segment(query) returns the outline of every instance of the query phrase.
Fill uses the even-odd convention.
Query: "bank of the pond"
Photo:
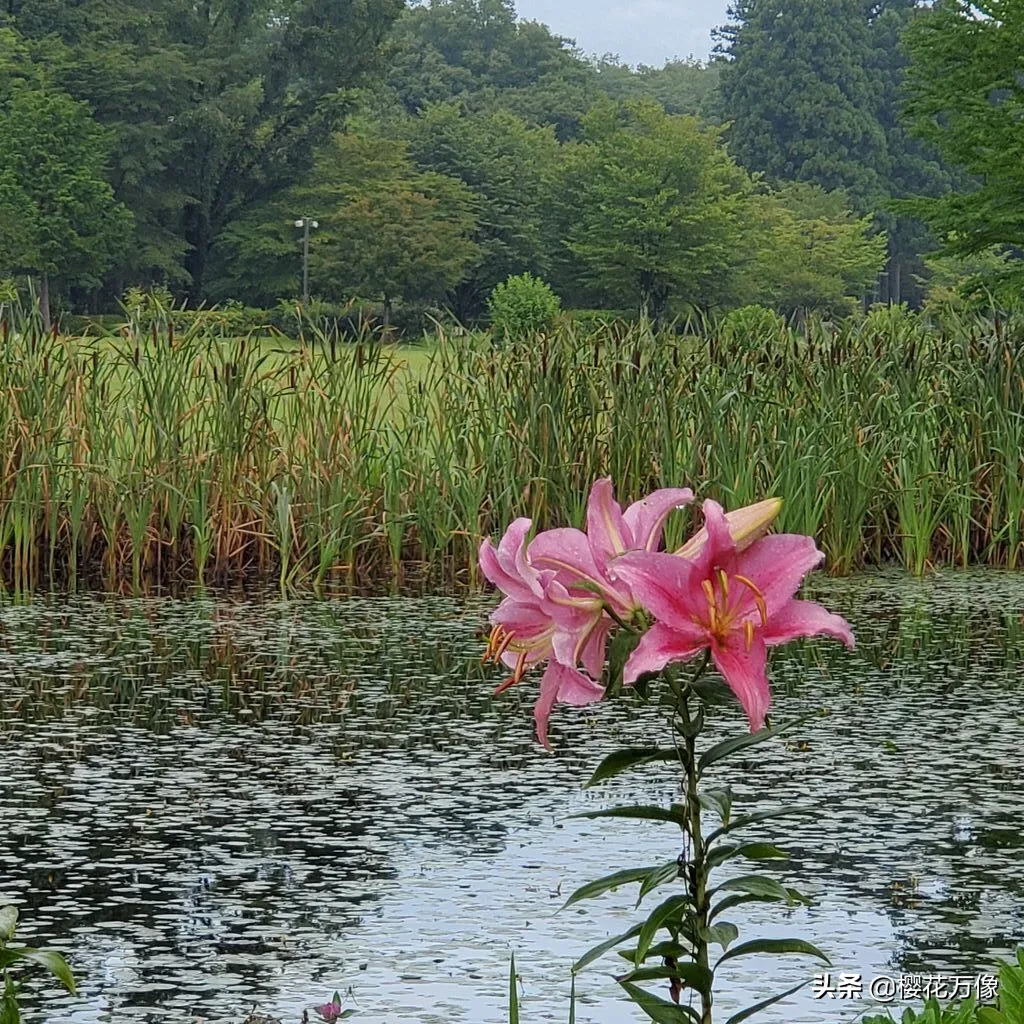
[[[592,480],[611,474],[623,499],[682,482],[733,507],[774,493],[787,499],[781,527],[817,536],[835,573],[892,561],[919,573],[936,564],[1017,565],[1024,535],[1022,324],[976,321],[936,327],[897,311],[878,310],[862,321],[834,325],[812,322],[799,330],[729,327],[702,337],[603,327],[584,335],[565,327],[554,335],[496,347],[487,336],[436,337],[419,349],[313,338],[306,343],[150,333],[98,340],[7,335],[0,369],[0,574],[6,587],[23,591],[87,586],[127,591],[199,581],[218,585],[268,581],[287,589],[399,582],[410,573],[444,586],[474,583],[479,540],[520,514],[544,526],[578,521]]]
[[[633,923],[632,894],[623,891],[556,914],[567,893],[611,863],[653,863],[672,856],[678,841],[671,832],[569,818],[573,812],[611,804],[669,802],[676,786],[670,771],[656,766],[592,792],[580,785],[611,746],[657,742],[658,713],[627,701],[556,714],[553,757],[540,752],[532,737],[530,686],[494,699],[475,635],[492,601],[435,598],[250,603],[76,598],[0,607],[0,901],[19,904],[22,940],[66,952],[81,986],[76,998],[34,982],[26,986],[25,1013],[41,1024],[183,1024],[201,1020],[241,1021],[254,1003],[288,1024],[339,989],[362,1021],[435,1024],[503,1022],[509,953],[517,952],[524,1020],[564,1019],[571,963],[584,949]],[[736,792],[737,808],[814,802],[821,812],[773,837],[793,852],[792,862],[763,869],[815,898],[783,916],[755,908],[738,920],[746,936],[799,934],[824,947],[837,971],[876,975],[982,972],[1024,938],[1021,664],[1024,659],[1024,576],[1000,572],[945,572],[919,584],[894,574],[815,583],[858,631],[856,654],[813,643],[781,652],[773,665],[779,720],[822,710],[788,741],[758,747]],[[816,967],[793,957],[723,970],[717,1002],[724,1014],[811,977]],[[640,1020],[620,998],[608,961],[579,976],[577,1020],[593,1024]],[[762,1015],[766,1024],[849,1024],[868,1001],[814,1001],[809,988]],[[715,728],[742,727],[737,709]]]

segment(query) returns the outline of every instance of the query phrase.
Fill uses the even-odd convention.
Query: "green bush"
[[[550,331],[555,325],[561,306],[561,300],[544,281],[527,273],[511,277],[507,281],[496,286],[488,301],[488,310],[495,335],[500,338],[519,338]]]
[[[1004,963],[999,972],[998,1000],[995,1006],[977,1006],[973,998],[944,1008],[934,999],[929,1000],[919,1012],[912,1009],[905,1010],[899,1024],[1024,1024],[1024,946],[1016,952],[1017,963]],[[889,1014],[865,1017],[862,1024],[894,1024],[894,1018]]]

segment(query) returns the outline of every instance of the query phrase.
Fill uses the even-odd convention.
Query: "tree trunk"
[[[44,271],[41,275],[40,284],[39,303],[43,321],[44,332],[48,334],[51,330],[52,326],[50,308],[49,279],[48,273]]]

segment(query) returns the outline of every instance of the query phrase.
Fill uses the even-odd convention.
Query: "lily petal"
[[[632,536],[632,547],[648,551],[656,551],[661,542],[665,523],[672,510],[691,504],[694,498],[692,490],[688,488],[669,488],[655,491],[646,498],[633,504],[624,512],[623,519]]]
[[[832,613],[816,602],[803,600],[792,600],[772,616],[761,634],[766,645],[773,646],[784,644],[799,637],[826,635],[841,641],[852,651],[856,645],[850,624],[840,616]]]
[[[624,668],[623,681],[626,685],[632,685],[643,675],[660,671],[671,663],[688,660],[707,647],[709,642],[703,631],[692,625],[688,631],[674,629],[658,622],[642,637],[637,647],[628,658]]]
[[[806,575],[824,560],[824,553],[819,550],[811,537],[795,534],[778,534],[763,538],[738,557],[736,571],[754,583],[763,595],[769,619],[792,600]],[[752,603],[752,595],[746,593],[744,600]]]
[[[660,622],[685,631],[696,622],[705,622],[708,614],[707,604],[700,583],[702,577],[697,566],[689,560],[665,553],[628,553],[612,562],[608,571],[628,586],[638,602]]]
[[[771,694],[766,668],[766,646],[761,636],[754,635],[748,651],[742,641],[734,635],[724,644],[716,641],[711,647],[712,657],[716,667],[741,704],[748,718],[751,731],[757,731],[764,727],[765,717],[771,703]]]
[[[587,535],[595,561],[600,565],[634,547],[632,534],[624,520],[620,505],[614,499],[612,482],[610,478],[601,478],[593,484],[588,502],[587,513]]]
[[[782,499],[772,498],[727,513],[725,517],[737,552],[742,552],[751,546],[768,532],[781,511],[783,504]],[[674,553],[695,560],[709,539],[707,530],[703,528]]]
[[[565,666],[553,659],[549,664],[541,680],[539,697],[534,710],[534,714],[538,740],[550,752],[551,747],[548,737],[548,724],[551,712],[556,702],[566,703],[575,706],[582,706],[600,701],[604,693],[603,687],[589,679],[577,670]]]
[[[596,563],[586,534],[579,530],[570,528],[562,528],[545,531],[537,535],[529,546],[529,561],[536,568],[554,570],[566,586],[577,581],[587,582],[604,593],[608,588],[608,582]]]

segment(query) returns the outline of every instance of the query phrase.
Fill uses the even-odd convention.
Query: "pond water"
[[[48,1022],[241,1022],[254,1005],[290,1024],[338,988],[363,1021],[503,1023],[510,952],[517,954],[523,1021],[566,1021],[570,963],[580,952],[635,922],[632,888],[556,913],[571,889],[622,864],[661,863],[679,852],[675,829],[569,818],[572,813],[617,802],[671,800],[675,786],[668,768],[650,768],[589,792],[581,784],[610,746],[665,739],[656,712],[631,700],[555,715],[555,756],[545,755],[531,739],[531,687],[493,699],[494,672],[479,666],[479,632],[492,601],[440,598],[246,603],[80,598],[0,608],[0,900],[21,908],[21,939],[65,950],[81,985],[75,998],[30,983],[26,989],[27,1020]],[[808,937],[829,952],[836,972],[977,974],[1024,939],[1024,835],[1022,823],[1024,576],[987,572],[937,575],[919,584],[889,573],[814,584],[819,595],[853,622],[861,645],[853,656],[826,642],[789,648],[773,661],[778,721],[826,708],[790,738],[756,748],[735,788],[741,806],[820,801],[818,814],[776,833],[766,824],[756,838],[775,839],[794,855],[776,876],[815,898],[813,906],[787,910],[766,906],[733,916],[744,936]],[[814,976],[813,961],[744,959],[721,971],[718,1003],[729,1012]],[[576,1021],[606,1024],[647,1019],[619,999],[611,955],[579,977]],[[812,999],[810,987],[755,1019],[771,1024],[853,1021],[868,1002]],[[742,717],[730,708],[716,728],[738,732]]]

